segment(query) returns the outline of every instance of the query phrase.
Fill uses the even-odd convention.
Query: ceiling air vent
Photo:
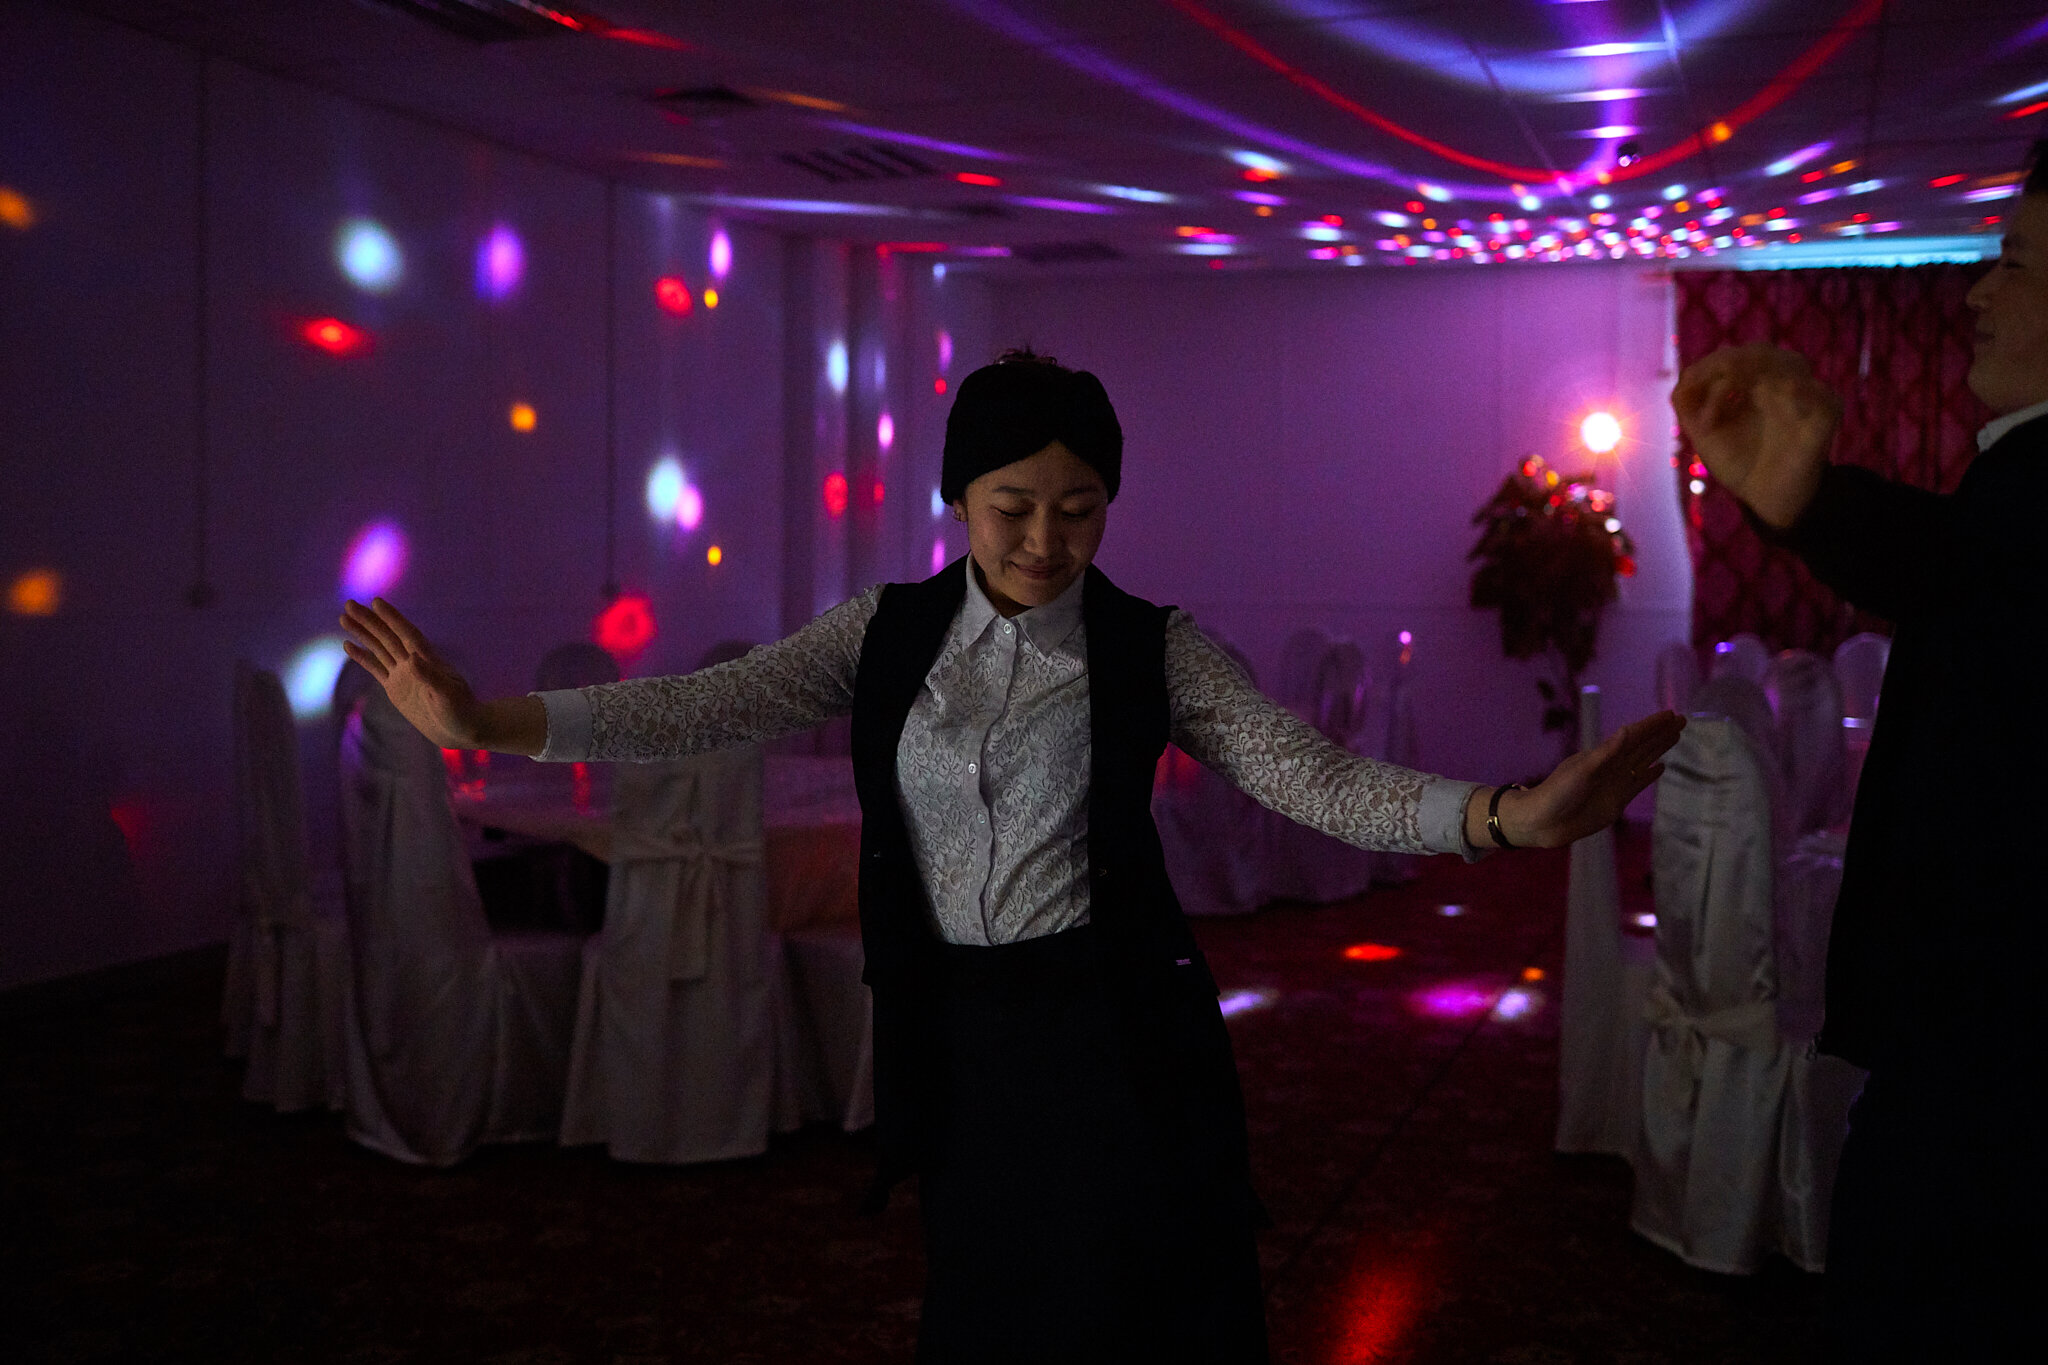
[[[846,148],[782,154],[781,159],[832,183],[927,177],[936,173],[932,166],[883,144],[871,143]]]
[[[758,101],[743,93],[724,85],[678,88],[659,92],[652,97],[653,102],[674,112],[686,115],[706,115],[735,112],[758,107]]]
[[[575,32],[583,25],[572,12],[532,0],[358,0],[363,3],[404,13],[452,34],[480,43]]]
[[[1116,260],[1123,259],[1123,253],[1106,243],[1091,241],[1076,241],[1030,243],[1013,246],[1012,255],[1032,263],[1041,265]]]

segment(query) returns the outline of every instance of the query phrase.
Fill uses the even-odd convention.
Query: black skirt
[[[947,945],[940,949],[944,1096],[932,1160],[919,1182],[929,1270],[918,1352],[919,1365],[1160,1361],[1253,1365],[1268,1358],[1249,1189],[1171,1173],[1185,1169],[1140,1112],[1087,926],[992,949]]]

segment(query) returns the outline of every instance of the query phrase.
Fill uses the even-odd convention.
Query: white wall
[[[1519,460],[1532,451],[1571,469],[1594,463],[1576,442],[1577,420],[1594,406],[1613,409],[1629,434],[1622,451],[1598,465],[1638,546],[1641,569],[1604,620],[1600,653],[1586,680],[1604,686],[1610,724],[1651,710],[1653,654],[1664,641],[1688,638],[1690,574],[1670,465],[1669,281],[1630,268],[1367,269],[1186,279],[1006,281],[993,286],[993,345],[1029,344],[1102,377],[1126,429],[1125,477],[1099,563],[1129,591],[1188,607],[1204,626],[1240,644],[1269,675],[1288,633],[1309,623],[1358,638],[1381,669],[1400,629],[1414,631],[1423,766],[1471,778],[1521,778],[1549,767],[1556,743],[1541,734],[1535,667],[1502,659],[1496,614],[1468,607],[1472,515]]]
[[[652,278],[674,272],[701,291],[711,224],[702,214],[629,191],[615,199],[617,478],[606,487],[607,188],[596,179],[220,61],[205,62],[207,175],[199,196],[201,59],[195,53],[47,6],[0,7],[0,180],[34,206],[33,226],[0,229],[0,583],[39,567],[62,575],[63,605],[54,617],[0,617],[0,987],[220,939],[232,904],[233,848],[228,701],[233,659],[279,668],[302,643],[334,630],[344,549],[366,521],[390,518],[411,540],[410,568],[391,593],[491,691],[525,690],[546,647],[588,635],[606,577],[606,503],[616,508],[616,579],[652,595],[662,633],[640,668],[687,661],[718,638],[776,633],[782,548],[780,243],[733,224],[734,266],[718,308],[674,319],[653,305]],[[387,295],[362,292],[335,267],[337,226],[359,213],[378,219],[401,245],[406,273]],[[681,458],[705,498],[705,521],[693,535],[652,524],[641,498],[647,468],[666,450]],[[501,220],[525,241],[524,285],[502,305],[480,299],[474,285],[477,241]],[[213,605],[193,610],[200,433],[198,212],[206,214],[205,534]],[[300,727],[316,857],[331,849],[332,769],[325,725]],[[330,314],[373,331],[371,352],[337,360],[295,337],[295,324]],[[506,420],[514,400],[536,407],[538,427],[521,435]]]

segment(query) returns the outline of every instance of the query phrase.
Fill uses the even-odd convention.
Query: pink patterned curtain
[[[1991,415],[1965,387],[1972,351],[1973,320],[1963,298],[1982,268],[1945,264],[1913,267],[1755,271],[1678,272],[1678,356],[1683,366],[1724,345],[1765,342],[1801,351],[1846,404],[1835,457],[1922,488],[1951,491],[1975,452],[1974,433]],[[1825,652],[1861,629],[1889,632],[1888,624],[1850,607],[1815,580],[1795,556],[1764,544],[1748,526],[1735,499],[1712,481],[1687,444],[1675,462],[1695,574],[1694,645],[1702,650],[1743,630],[1757,634],[1773,649],[1802,648]]]

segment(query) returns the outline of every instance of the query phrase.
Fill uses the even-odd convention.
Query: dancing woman
[[[877,586],[744,658],[689,674],[482,702],[391,604],[346,605],[347,652],[380,679],[394,704],[435,744],[565,761],[666,759],[787,734],[851,711],[856,784],[862,806],[860,910],[875,1029],[877,1204],[899,1178],[917,1174],[929,1269],[918,1355],[920,1362],[1259,1362],[1267,1358],[1243,1107],[1214,982],[1173,897],[1149,807],[1155,764],[1169,740],[1280,813],[1362,847],[1415,853],[1561,845],[1606,826],[1654,779],[1683,722],[1668,712],[1627,727],[1528,790],[1444,780],[1347,753],[1262,695],[1183,612],[1122,593],[1093,564],[1121,478],[1122,431],[1097,378],[1023,352],[967,376],[948,419],[940,492],[969,531],[970,554],[922,583]]]

